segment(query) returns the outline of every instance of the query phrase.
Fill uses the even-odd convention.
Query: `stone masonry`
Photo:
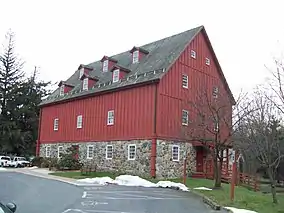
[[[51,152],[50,157],[57,157],[58,146],[63,146],[63,151],[67,150],[67,148],[73,145],[79,145],[79,158],[82,163],[93,163],[97,165],[98,170],[108,171],[111,170],[117,170],[124,173],[146,177],[150,177],[151,145],[151,140],[133,140],[129,141],[96,142],[69,143],[41,144],[40,149],[40,157],[46,157],[46,147],[51,146]],[[158,178],[170,178],[181,177],[183,173],[183,163],[185,150],[188,156],[187,165],[188,172],[191,170],[195,170],[195,156],[196,154],[194,149],[190,143],[176,142],[160,140],[157,140],[156,176]],[[135,160],[128,160],[128,145],[135,144],[136,146],[136,156]],[[179,145],[180,155],[179,161],[172,161],[172,145]],[[113,145],[113,159],[106,159],[106,145]],[[90,144],[94,146],[94,152],[93,159],[87,159],[87,148]]]

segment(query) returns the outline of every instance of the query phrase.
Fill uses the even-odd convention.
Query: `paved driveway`
[[[167,189],[135,187],[129,187],[112,185],[104,186],[75,186],[57,181],[14,172],[0,172],[0,201],[6,203],[10,201],[14,201],[18,205],[18,209],[17,213],[102,213],[189,213],[203,213],[222,212],[220,211],[214,211],[208,207],[197,197],[191,193]]]

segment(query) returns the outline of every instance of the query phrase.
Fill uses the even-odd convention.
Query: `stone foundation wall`
[[[183,176],[184,162],[184,154],[188,155],[187,156],[187,172],[194,171],[196,167],[196,152],[194,148],[191,143],[177,142],[161,140],[157,140],[157,148],[156,169],[156,177],[159,178],[174,178],[181,177]],[[173,161],[172,158],[172,146],[174,145],[178,145],[180,150],[180,156],[179,161]]]
[[[70,143],[41,144],[40,149],[40,157],[46,157],[46,146],[51,146],[51,157],[57,158],[57,154],[58,146],[63,146],[63,150],[66,150],[73,145],[79,145],[79,158],[82,163],[93,163],[97,165],[98,169],[106,171],[111,170],[118,170],[124,173],[146,177],[150,176],[151,146],[151,140],[133,140],[131,141],[123,141],[101,142],[92,142]],[[195,170],[196,162],[196,154],[195,150],[190,143],[168,141],[164,140],[157,140],[156,176],[158,178],[172,178],[181,177],[183,174],[184,153],[187,152],[187,171]],[[128,144],[136,144],[136,160],[128,160]],[[179,161],[172,161],[172,145],[179,145],[180,149],[180,156]],[[113,159],[106,159],[106,145],[113,145]],[[93,159],[87,159],[87,149],[88,145],[94,145],[94,155]]]

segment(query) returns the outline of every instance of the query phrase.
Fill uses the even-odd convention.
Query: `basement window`
[[[108,110],[107,124],[108,125],[113,125],[114,123],[114,110],[110,110],[109,112]]]
[[[196,59],[196,52],[193,50],[191,50],[191,57],[195,59]]]
[[[182,87],[184,88],[188,88],[188,75],[183,74],[182,77]]]
[[[51,147],[50,146],[46,146],[46,157],[50,157],[51,149]]]
[[[82,128],[82,115],[78,115],[77,118],[77,128]]]
[[[172,148],[172,161],[179,161],[180,155],[180,147],[177,145],[173,145]]]
[[[58,146],[58,151],[57,155],[58,153],[58,158],[61,158],[63,153],[63,146]]]
[[[139,61],[139,51],[137,50],[133,52],[133,64],[136,63],[140,62]]]
[[[87,159],[93,159],[94,153],[94,146],[92,145],[88,145],[87,148]]]
[[[189,122],[189,112],[186,110],[182,110],[182,125],[187,126]]]
[[[113,145],[107,145],[106,148],[106,159],[112,159],[113,157]]]
[[[54,131],[58,131],[59,124],[59,120],[60,119],[56,118],[54,120]]]
[[[128,160],[135,160],[136,156],[136,145],[134,144],[130,144],[132,145],[128,145]]]

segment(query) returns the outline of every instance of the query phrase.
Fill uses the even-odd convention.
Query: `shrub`
[[[34,166],[41,167],[41,165],[44,159],[43,157],[38,157],[38,156],[34,158],[31,160],[31,165]]]
[[[65,154],[62,154],[61,158],[58,163],[58,168],[61,169],[77,170],[81,168],[82,166],[82,165],[78,159],[76,159],[77,150],[73,147],[69,147],[71,148],[68,148]]]

